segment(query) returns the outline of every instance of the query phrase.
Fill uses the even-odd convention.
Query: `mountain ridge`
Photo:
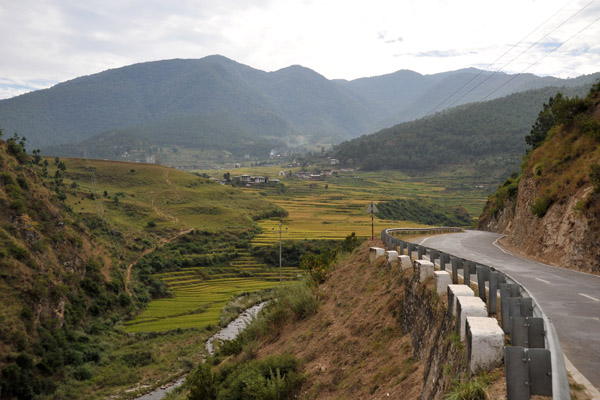
[[[258,157],[266,155],[273,148],[321,147],[349,139],[404,120],[417,118],[469,79],[494,74],[480,70],[466,69],[430,75],[404,70],[384,75],[347,81],[329,79],[306,67],[294,65],[269,72],[256,69],[220,55],[213,55],[200,59],[174,59],[139,63],[73,79],[45,89],[0,101],[0,126],[6,131],[26,136],[31,148],[68,145],[61,154],[68,156],[83,156],[74,148],[98,135],[106,137],[88,143],[87,147],[103,149],[96,157],[113,156],[109,139],[119,137],[124,143],[143,138],[142,151],[176,142],[195,150],[227,151],[238,157],[247,154]],[[520,83],[516,90],[523,90],[531,86],[545,85],[549,78],[526,76],[514,80]],[[462,99],[467,101],[494,88],[485,82],[479,91]],[[576,84],[579,80],[564,80],[569,84]],[[58,154],[56,147],[46,154]],[[499,74],[505,79],[515,76]],[[497,94],[503,94],[509,89],[505,88]]]

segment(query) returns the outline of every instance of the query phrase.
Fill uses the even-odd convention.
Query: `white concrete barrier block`
[[[388,264],[394,267],[398,265],[398,257],[399,259],[398,252],[393,250],[392,251],[388,251],[386,252],[387,260]]]
[[[446,271],[434,271],[434,277],[436,285],[436,291],[438,295],[447,295],[448,285],[452,284],[451,277],[450,273]]]
[[[453,316],[457,316],[457,296],[475,296],[474,292],[469,286],[460,284],[450,284],[447,286],[448,300],[448,306],[451,311]]]
[[[504,333],[498,324],[495,318],[468,316],[466,320],[467,346],[468,361],[471,372],[474,374],[481,370],[490,371],[502,363],[504,344]]]
[[[376,247],[370,247],[369,255],[369,259],[371,263],[378,259],[379,258],[384,256],[385,254],[385,249]]]
[[[412,263],[409,256],[407,255],[400,255],[399,258],[399,264],[402,270],[403,271],[408,270],[412,270],[413,268]]]
[[[457,296],[457,323],[461,341],[466,341],[466,319],[468,316],[487,317],[488,315],[486,304],[478,297],[468,296]]]
[[[430,261],[422,260],[416,260],[413,265],[414,267],[414,274],[419,277],[419,282],[424,282],[428,278],[434,275],[434,265]]]

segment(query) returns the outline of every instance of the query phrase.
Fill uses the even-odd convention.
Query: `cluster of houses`
[[[334,176],[338,176],[338,171],[336,170],[324,169],[319,174],[303,171],[296,172],[294,175],[299,178],[303,179],[314,180],[321,180],[327,177]]]
[[[267,184],[276,185],[281,182],[279,179],[275,179],[269,180],[269,176],[258,176],[242,175],[238,177],[237,176],[233,178],[234,180],[239,179],[241,183],[247,186],[262,185]]]

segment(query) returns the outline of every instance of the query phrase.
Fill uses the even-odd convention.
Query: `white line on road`
[[[493,242],[493,245],[503,252],[504,253],[509,255],[513,255],[512,253],[506,250],[500,245],[499,245],[498,241],[504,237],[508,236],[507,235],[503,235],[501,236]]]
[[[597,302],[600,302],[600,300],[591,296],[590,296],[586,294],[580,293],[578,294],[584,297],[588,298]]]
[[[535,277],[537,278],[534,279],[538,280],[547,284],[550,284],[550,282],[540,278]]]

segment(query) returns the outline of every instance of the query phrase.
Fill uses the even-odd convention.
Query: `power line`
[[[488,69],[509,53],[511,51],[522,43],[526,39],[553,18],[567,7],[574,0],[571,0],[551,16],[548,18],[529,33],[525,36],[517,43],[511,47],[495,60],[484,68],[484,70],[480,70],[478,74],[477,74],[469,80],[447,97],[441,102],[432,108],[426,115],[426,116],[430,114],[447,101],[466,86],[473,81],[483,74]]]
[[[514,75],[506,82],[491,92],[479,101],[483,101],[516,78],[525,72],[530,68],[554,52],[564,45],[566,43],[584,31],[597,22],[600,21],[600,17],[599,17],[593,21],[582,29],[573,35],[563,42],[558,45],[550,51],[546,53],[519,73]]]
[[[452,107],[452,106],[486,82],[525,53],[538,44],[565,24],[592,4],[598,0],[591,0],[590,2],[563,21],[553,29],[520,53],[515,57],[506,63],[499,69],[495,71],[484,79],[449,105],[448,104],[447,108]],[[446,99],[437,106],[425,115],[428,115],[434,111],[440,105],[447,101]],[[448,97],[450,98],[459,91],[458,90]],[[506,82],[506,84],[510,82],[515,79],[513,78]],[[489,93],[485,98],[489,97]],[[504,83],[501,87],[505,86]],[[553,16],[557,14],[556,12]],[[561,9],[559,12],[563,10]]]

